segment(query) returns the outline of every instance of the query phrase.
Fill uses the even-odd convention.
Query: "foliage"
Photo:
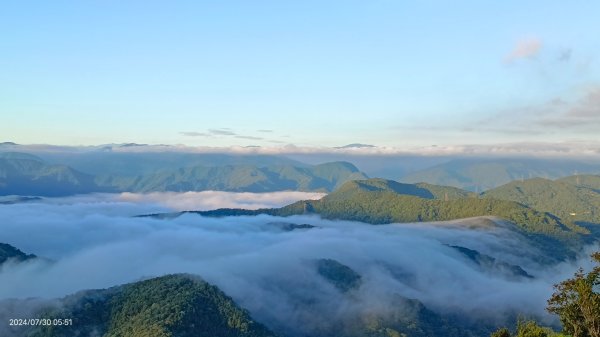
[[[548,301],[547,310],[558,315],[563,326],[564,332],[576,337],[600,337],[600,295],[599,291],[600,283],[600,266],[597,265],[590,271],[586,274],[582,268],[576,272],[573,278],[568,279],[556,285],[554,294]],[[596,263],[600,263],[600,252],[597,252],[591,256]]]
[[[562,219],[565,224],[569,226],[574,230],[583,233],[590,233],[587,229],[580,227],[575,223],[582,222],[595,223],[600,224],[600,193],[590,188],[579,186],[562,181],[553,181],[545,179],[536,178],[523,181],[515,181],[484,193],[484,197],[488,197],[498,199],[515,201],[541,211],[552,213]]]
[[[518,319],[516,331],[513,335],[507,328],[501,328],[491,334],[491,337],[565,337],[564,335],[554,332],[551,328],[539,326],[535,321],[531,320],[524,320]]]
[[[319,259],[317,262],[317,272],[331,283],[342,292],[347,292],[351,290],[356,289],[361,285],[361,276],[349,267],[333,259]]]
[[[570,231],[563,226],[559,219],[551,214],[538,211],[514,201],[471,197],[451,199],[435,199],[435,195],[422,187],[408,188],[403,183],[399,186],[389,181],[385,187],[381,187],[381,179],[371,179],[366,181],[348,182],[338,189],[320,200],[314,201],[302,201],[277,210],[263,211],[270,214],[283,216],[306,213],[307,209],[311,212],[317,213],[326,218],[359,221],[375,224],[381,224],[397,222],[411,222],[452,220],[480,216],[496,216],[513,222],[528,232],[563,237],[571,235]],[[422,197],[429,192],[429,198]]]
[[[261,324],[253,321],[246,310],[239,308],[233,301],[217,288],[196,277],[188,275],[170,275],[104,290],[88,291],[65,298],[62,307],[44,312],[42,317],[49,318],[73,317],[73,326],[42,326],[32,332],[31,337],[70,336],[87,336],[95,334],[106,337],[239,337],[262,337],[274,335]]]
[[[498,330],[491,334],[491,337],[511,337],[511,335],[508,329],[506,328],[502,328]]]

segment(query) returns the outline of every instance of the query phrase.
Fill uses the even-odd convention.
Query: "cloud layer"
[[[511,51],[504,59],[508,62],[512,62],[521,59],[531,58],[535,58],[541,50],[543,45],[542,41],[538,38],[534,37],[522,38],[524,39],[519,40]]]
[[[544,312],[545,301],[552,292],[552,284],[573,273],[574,265],[541,266],[536,261],[536,250],[528,246],[523,238],[503,227],[468,229],[459,222],[440,224],[411,224],[376,226],[342,221],[328,221],[310,216],[283,218],[264,216],[250,217],[206,218],[195,215],[186,215],[170,220],[131,217],[131,215],[170,208],[171,203],[198,206],[199,195],[164,195],[143,196],[125,195],[59,199],[45,202],[0,206],[0,219],[4,225],[0,241],[10,243],[27,252],[53,259],[57,262],[36,261],[16,265],[7,263],[0,271],[0,299],[36,297],[52,298],[66,295],[82,289],[101,288],[163,274],[186,272],[198,274],[218,286],[251,312],[256,319],[281,330],[310,335],[318,327],[361,313],[372,312],[384,314],[392,309],[391,293],[418,299],[431,309],[481,319],[496,320],[511,312],[539,315],[548,319]],[[313,260],[331,257],[351,267],[363,276],[363,284],[353,296],[344,296],[317,274]],[[484,271],[448,245],[464,246],[520,266],[535,276],[536,280],[516,279]],[[243,195],[230,197],[244,207],[255,208],[274,201],[270,196],[256,198],[254,205]],[[277,222],[309,223],[319,228],[287,232],[276,226]],[[234,202],[218,198],[205,202],[204,207],[230,206]],[[301,306],[302,300],[312,301],[310,306]]]

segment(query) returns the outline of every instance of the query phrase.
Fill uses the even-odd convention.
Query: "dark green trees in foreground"
[[[557,314],[560,318],[564,331],[574,337],[600,337],[600,265],[596,265],[587,275],[582,269],[575,273],[573,278],[566,280],[555,286],[555,292],[548,302],[548,311]],[[600,252],[597,252],[591,256],[596,263],[600,263]]]
[[[579,337],[600,337],[600,252],[595,252],[592,256],[593,261],[599,264],[586,274],[581,267],[575,274],[574,277],[555,285],[555,292],[548,301],[548,305],[547,310],[559,316],[563,329],[565,335],[556,333],[549,328],[541,327],[534,321],[519,321],[517,324],[517,331],[512,336],[507,328],[500,329],[493,333],[490,337],[558,337],[562,336]]]

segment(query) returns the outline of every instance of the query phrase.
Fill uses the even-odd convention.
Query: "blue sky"
[[[130,142],[218,146],[241,145],[278,146],[291,143],[303,146],[336,146],[357,142],[391,147],[520,142],[594,142],[600,130],[600,20],[600,2],[584,1],[195,1],[14,1],[1,3],[0,20],[0,141],[73,145]]]

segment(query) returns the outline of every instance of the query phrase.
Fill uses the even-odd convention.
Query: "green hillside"
[[[559,179],[555,181],[567,183],[579,187],[583,187],[588,188],[600,193],[600,175],[576,175],[567,177]]]
[[[286,216],[315,213],[326,219],[335,219],[357,221],[376,224],[444,221],[484,216],[495,216],[511,222],[526,233],[537,234],[554,238],[566,239],[575,237],[580,233],[564,225],[556,215],[534,209],[516,201],[491,198],[481,198],[471,193],[458,191],[454,188],[422,184],[416,185],[404,184],[382,179],[370,179],[359,181],[351,181],[319,200],[311,200],[301,201],[276,209],[245,210],[241,209],[222,209],[207,211],[190,212],[206,216],[232,216],[266,214],[278,216]],[[148,215],[159,218],[170,218],[186,212],[171,214],[160,214]],[[443,199],[439,198],[443,193]]]
[[[377,224],[400,222],[445,221],[480,216],[496,216],[512,222],[529,232],[548,234],[556,236],[568,236],[570,231],[562,225],[559,219],[550,214],[539,211],[513,201],[470,197],[449,199],[435,199],[434,192],[438,193],[445,187],[437,187],[430,190],[424,185],[408,185],[380,179],[371,179],[365,181],[349,182],[334,192],[319,200],[298,202],[270,212],[275,215],[290,215],[311,212],[320,214],[323,218],[351,220]],[[372,188],[382,185],[386,188]],[[472,196],[466,192],[465,196]]]
[[[226,295],[216,287],[195,276],[179,274],[160,277],[103,290],[89,290],[62,299],[59,307],[47,310],[39,315],[45,318],[71,318],[73,324],[68,326],[41,326],[31,332],[30,337],[51,337],[92,336],[115,337],[264,337],[276,336],[261,324],[253,321],[246,310],[240,308]]]
[[[600,193],[587,187],[579,186],[568,182],[573,178],[568,178],[556,181],[538,178],[521,181],[515,181],[484,193],[482,197],[515,201],[541,211],[552,213],[562,219],[565,224],[590,223],[600,224]]]
[[[333,259],[320,259],[316,261],[318,274],[328,281],[338,289],[343,292],[347,292],[358,288],[361,283],[361,276],[349,267]]]

